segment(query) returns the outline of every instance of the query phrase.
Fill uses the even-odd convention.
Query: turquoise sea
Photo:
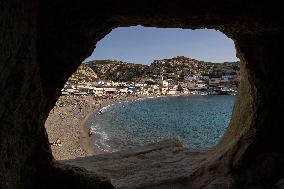
[[[134,101],[122,102],[103,108],[102,114],[94,114],[89,120],[87,126],[91,127],[93,133],[92,138],[92,142],[95,149],[100,152],[111,152],[121,150],[130,147],[142,145],[159,141],[168,138],[175,138],[181,141],[184,146],[198,149],[202,149],[210,147],[216,144],[222,136],[229,123],[233,106],[236,98],[235,96],[175,96],[171,97],[167,97],[140,99]]]

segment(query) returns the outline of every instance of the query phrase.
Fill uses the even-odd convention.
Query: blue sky
[[[100,41],[97,43],[96,48],[90,57],[85,60],[85,62],[91,60],[99,59],[99,60],[103,59],[120,60],[134,63],[145,64],[149,64],[156,59],[160,59],[171,58],[177,56],[183,56],[190,57],[195,59],[214,62],[235,61],[237,60],[235,47],[233,41],[222,33],[218,31],[210,29],[202,29],[194,30],[173,28],[175,29],[163,28],[157,28],[149,27],[135,26],[133,27],[122,27],[113,29],[111,33],[106,36]]]

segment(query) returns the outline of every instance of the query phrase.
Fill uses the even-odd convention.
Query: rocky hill
[[[142,78],[150,78],[155,79],[162,74],[165,78],[169,78],[178,80],[182,80],[186,76],[190,74],[195,74],[208,75],[211,77],[218,77],[222,75],[237,75],[240,69],[239,62],[234,62],[216,63],[200,61],[182,56],[178,56],[170,59],[154,60],[150,65],[146,65],[130,63],[114,60],[96,60],[85,63],[80,66],[78,70],[71,78],[87,78],[84,80],[90,80],[98,78],[103,80],[122,81],[136,81]]]
[[[132,81],[144,76],[149,66],[140,64],[136,64],[119,61],[113,60],[95,60],[93,61],[87,62],[86,65],[92,69],[98,76],[99,78],[104,80],[121,81]]]
[[[69,81],[81,81],[79,80],[91,81],[97,79],[98,77],[95,71],[88,66],[84,64],[81,64],[77,70],[69,79]]]
[[[234,62],[216,63],[200,61],[182,56],[178,56],[170,59],[156,60],[149,66],[148,73],[154,77],[163,73],[164,77],[177,78],[183,79],[185,75],[186,76],[190,74],[195,74],[208,75],[212,77],[214,76],[225,75],[235,75],[240,70],[239,66],[239,62]]]

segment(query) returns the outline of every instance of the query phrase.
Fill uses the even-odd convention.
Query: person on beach
[[[100,109],[97,113],[97,115],[103,114],[102,113],[102,111]]]
[[[61,140],[59,139],[57,139],[56,144],[59,146],[63,145],[62,144]]]
[[[54,146],[62,146],[62,143],[60,139],[57,139],[56,141],[51,144]]]
[[[91,137],[92,133],[92,131],[90,127],[88,131],[89,137]]]

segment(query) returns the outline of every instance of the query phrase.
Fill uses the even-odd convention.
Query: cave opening
[[[11,1],[0,3],[1,11],[1,28],[0,32],[1,46],[0,60],[1,80],[0,118],[1,124],[0,141],[0,188],[113,188],[111,181],[134,188],[229,188],[281,188],[283,184],[283,167],[284,163],[282,122],[283,92],[283,71],[279,64],[283,59],[283,19],[281,2],[266,1],[259,3],[236,1],[169,1],[118,1],[90,1],[80,2],[50,1],[40,2],[36,0],[22,1]],[[185,150],[175,142],[159,144],[159,150],[152,150],[158,146],[148,146],[145,150],[135,150],[136,157],[121,153],[111,158],[103,154],[95,158],[82,158],[91,162],[94,170],[82,169],[75,166],[87,161],[79,160],[72,166],[55,161],[52,156],[44,123],[59,96],[64,84],[84,59],[91,55],[95,44],[114,28],[133,26],[138,24],[153,27],[180,27],[188,29],[206,28],[217,29],[234,39],[238,56],[241,61],[241,83],[229,126],[222,139],[213,149],[200,154]],[[131,163],[135,160],[137,165],[145,165],[144,162],[152,162],[144,174],[134,175],[140,171]],[[161,167],[161,163],[173,166],[161,173],[150,168]],[[124,171],[114,171],[117,165],[129,165]],[[154,160],[150,154],[160,154],[160,158]],[[164,157],[176,157],[169,160],[163,161]],[[111,173],[115,174],[116,180],[111,177]],[[132,175],[125,180],[125,174]]]
[[[175,28],[154,28],[136,26],[116,28],[97,44],[93,54],[84,61],[73,75],[69,78],[61,92],[61,96],[52,110],[45,124],[54,156],[58,160],[64,160],[116,151],[163,141],[171,139],[180,141],[184,147],[202,150],[209,149],[216,145],[223,135],[229,123],[240,80],[240,64],[236,56],[236,52],[233,41],[220,31],[206,29],[190,30]]]

